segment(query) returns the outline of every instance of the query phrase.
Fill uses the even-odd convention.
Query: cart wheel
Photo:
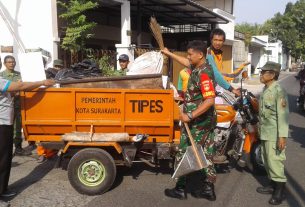
[[[69,163],[68,168],[68,177],[71,184],[75,190],[82,194],[92,195],[101,194],[105,192],[111,188],[115,179],[116,175],[116,167],[113,159],[109,153],[104,150],[96,148],[88,148],[80,151],[73,156]]]

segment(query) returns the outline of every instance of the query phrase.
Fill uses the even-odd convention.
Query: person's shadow
[[[53,159],[48,160],[45,162],[36,166],[28,175],[18,180],[10,185],[9,184],[9,189],[17,192],[17,195],[16,196],[33,184],[39,181],[49,173],[54,167],[56,160],[56,158],[51,158]],[[13,200],[15,196],[8,198],[4,198],[1,200],[8,201]],[[14,161],[13,164],[14,166]]]
[[[173,169],[170,164],[170,161],[168,160],[163,160],[165,161],[161,161],[156,167],[151,166],[153,165],[148,165],[144,163],[134,163],[131,168],[126,167],[122,166],[117,166],[117,173],[115,181],[113,185],[110,190],[111,190],[119,186],[123,181],[125,176],[130,176],[134,179],[137,180],[139,176],[144,172],[142,171],[146,171],[156,174],[154,175],[162,174],[166,174],[170,175],[173,173]]]

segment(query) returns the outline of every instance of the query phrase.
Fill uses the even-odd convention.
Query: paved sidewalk
[[[250,78],[244,81],[243,82],[242,87],[247,89],[255,95],[257,96],[262,92],[264,85],[260,81],[259,75],[252,75]],[[284,71],[280,73],[279,80],[280,81],[288,76],[288,75],[295,74],[295,72],[286,72]],[[241,87],[241,83],[240,82],[238,83],[231,83],[232,86],[236,88],[240,88]]]
[[[244,81],[243,80],[242,87],[247,89],[255,95],[259,95],[262,91],[264,86],[265,85],[260,82],[259,77],[258,75],[253,75],[252,77]],[[238,83],[231,83],[232,86],[236,88],[240,88],[241,87],[241,83],[240,82]]]

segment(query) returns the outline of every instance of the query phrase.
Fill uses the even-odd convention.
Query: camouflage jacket
[[[16,71],[10,72],[10,71],[6,69],[7,70],[5,70],[1,72],[0,71],[0,76],[7,80],[9,80],[13,82],[17,82],[21,81],[21,77],[20,72]],[[15,96],[14,99],[14,107],[15,109],[19,109],[20,107],[20,98],[19,96]]]
[[[199,105],[203,103],[207,98],[215,98],[215,83],[214,74],[211,66],[207,64],[203,64],[198,68],[191,67],[192,71],[188,82],[188,86],[185,95],[184,105],[183,109],[185,113],[191,112],[197,109]],[[215,127],[216,123],[216,115],[215,106],[211,106],[206,112],[192,120],[190,124],[192,125],[196,125],[197,129],[201,130],[205,130],[210,129]]]

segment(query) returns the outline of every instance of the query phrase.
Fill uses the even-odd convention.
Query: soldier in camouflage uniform
[[[22,137],[21,128],[22,130],[21,121],[21,113],[20,98],[17,94],[14,98],[14,137],[15,151],[15,155],[26,156],[26,155],[30,155],[32,153],[29,151],[27,151],[22,148]],[[0,73],[0,76],[7,80],[9,80],[13,82],[17,82],[21,81],[21,77],[20,73],[14,70],[16,65],[15,59],[13,56],[9,55],[4,58],[4,65],[6,66],[6,70],[5,70]]]
[[[205,59],[206,49],[205,44],[201,41],[191,41],[188,46],[188,59],[174,54],[165,49],[162,52],[177,61],[186,66],[192,70],[189,80],[187,89],[185,93],[185,98],[183,107],[183,111],[180,115],[180,120],[189,124],[190,130],[194,138],[195,142],[202,145],[207,159],[208,159],[210,164],[208,168],[202,169],[202,172],[205,177],[205,179],[201,190],[193,192],[193,195],[198,198],[205,198],[212,201],[216,200],[216,196],[214,190],[214,184],[216,180],[216,174],[212,160],[214,153],[214,135],[213,130],[216,124],[216,113],[214,105],[215,91],[213,71],[209,64],[205,64]],[[165,190],[165,194],[170,197],[181,199],[186,199],[185,187],[186,185],[186,177],[180,177],[177,182],[175,188]],[[179,149],[180,149],[176,156],[176,161],[180,161],[187,147],[191,145],[185,128],[182,126]]]

